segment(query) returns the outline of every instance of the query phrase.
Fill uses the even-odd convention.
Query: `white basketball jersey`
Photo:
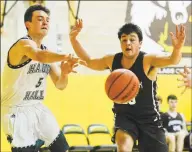
[[[2,86],[1,105],[4,106],[8,106],[10,107],[15,106],[19,106],[32,105],[40,102],[44,100],[46,87],[46,78],[49,73],[50,69],[50,65],[49,64],[45,64],[29,59],[25,62],[22,64],[15,66],[11,65],[9,62],[9,57],[8,59],[4,69],[2,81]],[[24,37],[20,39],[31,39],[28,37]],[[46,47],[42,45],[41,48],[45,50]]]

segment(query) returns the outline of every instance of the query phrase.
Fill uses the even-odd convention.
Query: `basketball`
[[[130,101],[134,98],[135,98],[139,90],[139,81],[137,77],[132,71],[125,69],[116,69],[118,70],[114,70],[107,78],[105,84],[105,90],[108,97],[116,103],[120,104],[125,103]]]

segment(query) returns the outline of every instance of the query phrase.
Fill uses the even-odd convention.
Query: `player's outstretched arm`
[[[185,29],[184,25],[181,25],[180,27],[180,31],[178,25],[176,25],[176,34],[173,34],[171,31],[170,34],[172,41],[173,51],[171,55],[170,56],[166,56],[150,55],[152,54],[146,55],[146,59],[149,64],[154,67],[166,67],[166,66],[178,64],[181,59],[182,55],[181,50],[184,44],[186,35],[185,33]]]
[[[41,50],[41,49],[37,47],[37,45],[34,41],[26,39],[24,40],[20,40],[10,51],[9,56],[11,64],[16,65],[18,64],[18,59],[19,61],[24,57],[22,56],[27,56],[29,58],[33,60],[38,61],[42,63],[51,63],[61,61],[68,60],[69,56],[70,55],[63,55],[51,52],[50,50]]]
[[[83,27],[83,23],[82,19],[78,19],[76,22],[75,26],[74,26],[69,35],[70,36],[70,40],[73,48],[78,57],[79,57],[83,60],[86,61],[87,65],[87,67],[88,67],[94,70],[104,70],[108,68],[109,66],[109,61],[111,57],[112,56],[106,56],[102,58],[96,59],[92,59],[87,53],[87,52],[81,45],[77,39],[78,34],[79,34]]]

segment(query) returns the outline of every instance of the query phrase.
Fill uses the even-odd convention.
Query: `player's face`
[[[43,11],[39,10],[38,11],[34,11],[32,17],[32,21],[30,22],[28,22],[28,26],[27,26],[29,30],[30,33],[36,35],[42,36],[46,36],[48,32],[49,28],[49,17],[47,13]]]
[[[170,99],[169,102],[169,108],[173,110],[175,110],[177,106],[177,100]]]
[[[130,33],[129,35],[125,34],[122,34],[120,41],[121,45],[121,48],[124,55],[128,58],[134,58],[138,53],[140,49],[142,42],[139,42],[139,39],[137,34],[135,33]]]

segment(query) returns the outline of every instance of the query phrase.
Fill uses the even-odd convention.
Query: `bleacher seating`
[[[108,128],[103,124],[92,124],[88,126],[87,131],[87,135],[81,126],[77,124],[68,124],[63,126],[62,130],[70,146],[69,151],[70,152],[80,151],[83,152],[92,152],[101,151],[106,152],[104,151],[113,152],[117,151],[117,146],[111,142],[111,135]],[[192,141],[190,141],[192,138],[192,122],[187,122],[186,125],[187,125],[187,129],[190,134],[186,137],[184,143],[184,147],[183,151],[187,152],[192,152]],[[47,149],[44,145],[44,143],[41,139],[36,142],[36,146],[41,148],[39,152],[49,152],[48,147]],[[138,142],[134,143],[133,152],[138,152]]]
[[[102,124],[92,124],[88,126],[87,132],[88,140],[90,145],[94,147],[93,148],[91,151],[116,151],[117,147],[116,145],[112,143],[111,139],[111,135],[108,128],[106,128],[108,127]]]
[[[64,125],[62,129],[63,132],[70,147],[69,150],[70,152],[75,151],[88,151],[92,150],[93,147],[88,144],[88,142],[87,137],[83,129],[80,125],[76,124],[66,124],[68,125]]]

